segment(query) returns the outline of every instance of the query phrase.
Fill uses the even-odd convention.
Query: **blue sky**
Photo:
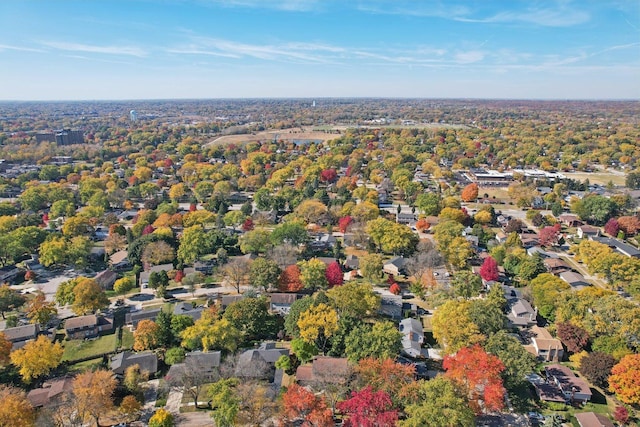
[[[636,0],[423,0],[124,0],[1,0],[0,5],[0,100],[23,100],[290,97],[392,97],[566,99],[640,99],[640,1]]]

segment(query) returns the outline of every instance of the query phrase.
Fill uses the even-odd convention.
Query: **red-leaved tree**
[[[397,283],[393,283],[390,287],[389,290],[392,294],[397,295],[398,295],[401,293],[401,289],[399,285]]]
[[[419,232],[423,232],[429,229],[431,225],[426,219],[420,219],[416,222],[415,226],[416,228]]]
[[[325,272],[325,276],[327,280],[330,287],[343,285],[343,273],[340,265],[336,260],[327,266]]]
[[[286,426],[301,425],[319,427],[328,427],[334,425],[331,411],[327,406],[323,398],[318,396],[304,388],[296,384],[292,384],[288,388],[282,399],[282,409],[283,415],[282,424]]]
[[[287,267],[283,270],[280,276],[278,281],[279,289],[284,292],[295,292],[300,291],[304,287],[302,282],[300,278],[301,272],[299,267],[295,264]]]
[[[393,409],[392,401],[387,393],[383,391],[374,392],[371,386],[367,386],[359,391],[352,391],[350,398],[337,404],[337,409],[346,415],[347,417],[344,423],[344,427],[394,427],[398,419],[398,412]]]
[[[539,243],[543,246],[551,246],[556,245],[558,241],[559,233],[557,228],[553,226],[546,226],[539,231]]]
[[[184,272],[181,270],[177,270],[174,278],[175,282],[181,282],[184,277]]]
[[[585,349],[589,339],[589,335],[586,330],[569,322],[561,322],[556,325],[556,332],[562,343],[566,346],[568,351],[574,353],[578,353]]]
[[[626,425],[629,420],[629,412],[626,407],[622,406],[617,406],[613,414],[614,420],[621,424],[622,425]]]
[[[498,266],[496,260],[490,256],[485,259],[480,269],[480,276],[486,281],[495,281],[499,276]]]
[[[618,222],[620,230],[621,230],[628,236],[632,236],[637,234],[640,229],[640,219],[636,216],[623,216],[618,218]]]
[[[254,224],[251,218],[247,218],[244,222],[242,226],[242,230],[245,231],[250,231],[254,229]]]
[[[320,180],[323,182],[328,183],[332,183],[336,181],[337,177],[337,173],[335,169],[324,169],[320,174]]]
[[[620,228],[619,224],[617,219],[613,218],[610,218],[604,226],[604,231],[609,235],[613,237],[616,237]]]
[[[152,225],[148,225],[146,226],[145,226],[142,232],[142,235],[145,235],[153,233],[155,230],[155,229]]]
[[[443,366],[446,371],[445,375],[458,384],[466,391],[470,407],[478,415],[486,411],[500,411],[504,405],[504,389],[501,374],[505,368],[499,357],[486,353],[482,347],[477,345],[462,348],[455,355],[445,356]]]
[[[353,219],[352,217],[347,215],[347,216],[340,218],[338,222],[338,226],[341,233],[346,233],[348,226],[353,223]]]

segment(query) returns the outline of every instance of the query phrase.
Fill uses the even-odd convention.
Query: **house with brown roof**
[[[113,318],[92,314],[93,315],[88,315],[70,318],[65,321],[65,332],[68,340],[75,339],[93,338],[99,336],[101,333],[113,330]]]
[[[559,274],[563,272],[571,270],[570,266],[564,261],[558,258],[543,258],[543,263],[548,272],[552,274]]]
[[[601,235],[600,234],[600,228],[588,225],[582,225],[577,228],[576,233],[578,237],[582,239],[597,236]]]
[[[102,289],[107,290],[112,290],[117,277],[117,273],[111,270],[104,270],[96,275],[94,279],[101,287]]]
[[[567,367],[557,364],[545,366],[545,371],[546,381],[535,385],[536,391],[541,400],[568,403],[586,403],[591,399],[592,395],[589,385],[585,381],[578,377]]]
[[[561,361],[564,356],[564,349],[561,341],[553,337],[546,328],[535,325],[528,330],[531,335],[531,344],[525,346],[525,349],[534,355],[539,359],[545,361]]]
[[[64,394],[71,393],[73,386],[73,377],[62,377],[48,380],[39,388],[33,389],[28,393],[27,398],[34,408],[53,406],[60,402],[61,399]]]
[[[586,412],[582,413],[577,413],[574,415],[580,427],[614,427],[614,424],[605,415],[601,414],[597,414],[593,412]]]
[[[296,371],[296,379],[299,384],[304,386],[313,384],[333,382],[334,383],[344,383],[348,380],[351,373],[351,366],[346,358],[338,358],[326,356],[316,356],[311,364],[299,366]]]
[[[561,272],[558,276],[572,287],[573,290],[579,290],[592,285],[580,274],[572,271],[564,271],[566,272]]]

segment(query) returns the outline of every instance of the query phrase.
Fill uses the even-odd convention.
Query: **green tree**
[[[39,259],[41,264],[46,267],[56,264],[64,264],[67,259],[67,241],[61,236],[53,235],[42,243],[39,250],[40,255]]]
[[[242,332],[245,339],[249,341],[275,338],[277,331],[277,316],[270,314],[268,301],[265,297],[255,298],[250,298],[246,297],[227,306],[222,318],[229,321],[234,327]]]
[[[281,270],[276,262],[265,258],[260,257],[253,261],[250,268],[250,282],[252,286],[268,291],[271,287],[276,285],[281,274]]]
[[[309,235],[303,223],[296,221],[289,221],[275,227],[271,235],[271,242],[274,247],[285,243],[296,246],[306,243],[309,239]]]
[[[165,354],[165,363],[170,366],[176,364],[181,363],[185,360],[186,354],[184,349],[180,347],[172,347],[167,350]]]
[[[468,270],[460,270],[455,273],[453,277],[452,284],[455,294],[460,297],[467,299],[473,298],[478,296],[480,291],[482,288],[482,281],[480,276]]]
[[[300,338],[296,338],[291,341],[291,349],[293,353],[301,363],[306,363],[312,360],[314,356],[318,355],[318,349],[314,343],[310,343]]]
[[[372,283],[378,283],[382,279],[383,275],[383,271],[384,259],[381,255],[377,254],[367,254],[359,259],[359,264],[360,270],[362,274],[365,279]]]
[[[381,359],[392,358],[396,356],[402,348],[402,335],[393,322],[383,321],[381,322],[376,322],[373,326],[363,323],[350,332],[345,341],[345,352],[348,359],[353,362],[370,357]]]
[[[537,363],[535,357],[525,349],[519,341],[505,330],[502,330],[490,336],[486,343],[485,348],[487,352],[496,356],[501,360],[506,369],[502,372],[503,381],[507,389],[513,390],[521,386],[526,383],[525,376],[532,372]]]
[[[505,328],[505,323],[506,319],[502,311],[501,307],[495,304],[491,301],[487,299],[476,299],[471,301],[469,309],[469,315],[472,322],[477,325],[480,332],[486,336],[489,336]]]
[[[539,275],[530,282],[530,286],[534,303],[537,308],[540,315],[553,322],[555,318],[555,313],[557,308],[558,302],[562,300],[562,294],[567,292],[571,289],[569,285],[561,279],[549,273],[544,273]]]
[[[194,225],[184,230],[181,238],[180,239],[180,243],[177,254],[179,260],[184,264],[193,264],[207,249],[205,234],[203,227],[199,225]]]
[[[292,303],[290,309],[289,313],[285,316],[285,324],[284,324],[286,333],[290,336],[297,338],[299,337],[299,328],[297,323],[299,318],[302,313],[306,311],[315,304],[314,297],[308,296],[297,300]]]
[[[443,376],[438,376],[431,381],[420,381],[419,396],[418,403],[408,405],[405,409],[407,417],[404,421],[399,421],[398,425],[401,427],[446,427],[469,426],[474,425],[474,416],[473,412],[468,405],[463,392],[449,379]]]
[[[13,310],[17,309],[23,305],[26,301],[25,297],[13,290],[12,290],[8,285],[4,284],[0,286],[0,313],[5,320],[5,313]]]
[[[353,282],[349,282],[341,286],[337,286],[329,290],[326,294],[332,305],[341,316],[347,316],[357,318],[361,318],[374,315],[380,307],[381,299],[379,295],[374,291],[371,284]]]
[[[423,213],[428,216],[437,216],[440,212],[441,206],[441,202],[440,198],[437,194],[433,193],[425,193],[417,196],[415,203],[418,209]]]
[[[250,253],[255,254],[265,253],[271,246],[271,234],[268,230],[260,229],[256,229],[246,232],[240,239],[240,250],[246,254]]]
[[[235,389],[239,383],[238,378],[220,379],[209,386],[207,393],[211,401],[212,411],[210,416],[214,419],[216,427],[232,427],[236,425],[236,419],[240,409],[240,400],[236,394]]]

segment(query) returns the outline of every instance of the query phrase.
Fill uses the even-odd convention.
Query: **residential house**
[[[316,356],[311,364],[299,366],[296,371],[296,379],[299,384],[303,386],[320,383],[336,383],[343,384],[348,381],[351,373],[351,367],[347,358],[337,358],[325,356]]]
[[[196,272],[199,272],[203,274],[208,275],[212,274],[214,268],[216,264],[216,260],[203,261],[199,260],[194,263],[194,268]]]
[[[564,261],[558,258],[547,258],[542,261],[548,272],[552,274],[559,274],[563,272],[570,271],[571,269],[569,265]]]
[[[149,268],[149,270],[141,272],[140,275],[139,280],[141,288],[143,289],[147,287],[149,283],[149,279],[152,274],[150,273],[163,271],[167,272],[173,270],[174,268],[173,264],[162,264],[160,265],[156,265]]]
[[[392,319],[397,320],[402,319],[403,315],[403,311],[402,309],[403,305],[402,296],[400,295],[395,295],[385,292],[386,293],[379,292],[375,291],[380,294],[381,298],[381,303],[380,307],[378,311],[381,315],[389,317]]]
[[[581,239],[593,237],[601,235],[600,234],[600,228],[588,225],[582,225],[578,227],[577,228],[576,233],[579,238]]]
[[[533,309],[529,302],[521,298],[518,298],[509,300],[510,310],[507,316],[508,320],[515,326],[522,327],[528,327],[536,324],[537,310]]]
[[[553,337],[546,328],[540,327],[534,325],[528,331],[531,338],[531,344],[525,346],[525,349],[534,355],[539,359],[546,362],[555,361],[561,361],[564,356],[564,349],[561,341]]]
[[[181,302],[176,303],[173,312],[174,315],[185,315],[191,317],[195,321],[199,320],[202,314],[205,309],[206,308],[201,306],[195,308],[193,303],[181,301]]]
[[[36,339],[41,332],[39,324],[28,324],[30,325],[19,326],[11,328],[8,328],[3,331],[5,335],[6,339],[12,343],[12,350],[20,349],[28,342]]]
[[[77,339],[93,338],[99,336],[101,332],[104,332],[113,330],[113,318],[92,314],[93,315],[88,315],[70,318],[65,321],[65,332],[68,340]]]
[[[602,414],[597,414],[593,412],[585,412],[581,413],[577,413],[574,415],[580,427],[614,427],[613,422],[606,416]]]
[[[416,216],[414,213],[408,212],[399,212],[401,213],[396,213],[396,222],[400,224],[409,225],[413,225],[416,221]]]
[[[129,326],[134,330],[136,329],[139,322],[143,320],[153,320],[154,322],[161,310],[160,307],[156,309],[141,310],[135,312],[127,313],[125,317],[125,323]]]
[[[407,260],[403,256],[398,256],[389,260],[383,264],[383,272],[389,274],[396,276],[405,273],[405,268]]]
[[[8,283],[9,284],[17,284],[23,279],[24,275],[24,270],[22,270],[13,264],[12,266],[5,266],[0,269],[0,284]]]
[[[305,295],[294,293],[271,293],[270,296],[270,311],[278,314],[282,316],[286,316],[289,312],[292,304],[297,300],[302,298]]]
[[[402,339],[401,339],[403,348],[402,352],[408,356],[415,358],[424,357],[428,357],[428,352],[421,348],[424,341],[424,335],[423,326],[420,320],[413,318],[407,318],[400,321],[399,329],[402,334]]]
[[[121,250],[112,254],[109,259],[109,263],[111,267],[115,270],[122,270],[126,269],[130,267],[130,263],[128,259],[128,252],[125,250]]]
[[[137,353],[125,351],[112,356],[110,364],[111,370],[117,375],[123,376],[128,368],[135,365],[138,365],[141,372],[146,372],[151,375],[154,375],[158,370],[158,359],[156,353],[149,351]]]
[[[112,290],[117,277],[117,273],[111,270],[104,270],[96,275],[94,279],[101,287],[102,289],[107,290]]]
[[[576,227],[582,225],[582,222],[577,215],[573,214],[561,214],[558,218],[559,222],[564,225],[568,227]]]
[[[34,408],[48,407],[55,406],[60,403],[63,395],[71,393],[73,386],[73,377],[66,377],[57,378],[45,381],[41,387],[33,389],[28,393],[27,398]]]
[[[236,376],[243,377],[253,377],[268,378],[272,383],[275,373],[275,362],[282,356],[289,356],[289,349],[277,348],[275,342],[264,342],[256,349],[250,349],[243,352],[239,356],[236,368]]]
[[[244,297],[241,295],[225,295],[220,299],[220,303],[222,311],[226,310],[227,307],[233,303],[242,299]]]
[[[592,394],[588,384],[583,380],[575,375],[569,368],[558,364],[545,366],[546,381],[543,383],[535,384],[536,391],[541,400],[568,403],[586,403],[591,399]]]
[[[592,285],[580,274],[572,271],[564,271],[559,274],[559,277],[570,285],[574,290],[579,290]]]
[[[557,253],[546,251],[541,247],[539,246],[534,246],[527,249],[527,254],[530,256],[538,255],[543,259],[553,258],[554,259],[559,258],[559,255]]]
[[[344,268],[347,270],[358,270],[359,268],[359,260],[357,256],[352,254],[349,255],[348,254],[344,263]]]
[[[189,382],[182,379],[185,375],[190,376],[194,376],[214,379],[221,362],[221,351],[208,352],[194,351],[186,354],[184,362],[172,365],[165,377],[166,380],[175,383]]]
[[[629,257],[640,258],[640,250],[629,244],[614,238],[601,237],[597,236],[593,236],[589,238],[591,240],[608,245],[609,247],[622,254]]]
[[[326,250],[330,249],[334,247],[337,241],[336,237],[329,233],[323,233],[316,236],[315,240],[308,243],[309,247],[315,250]]]

